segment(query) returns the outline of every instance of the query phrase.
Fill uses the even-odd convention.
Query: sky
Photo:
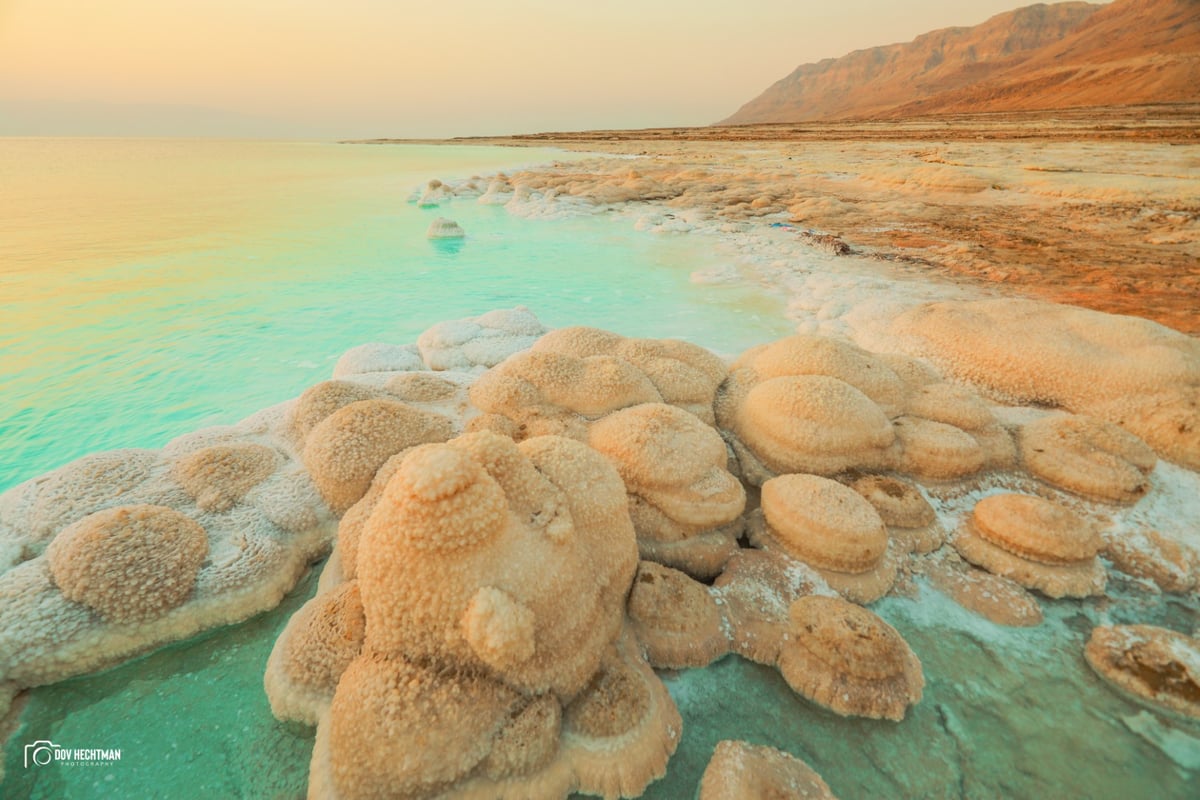
[[[1030,4],[1031,0],[843,0],[812,2],[793,0],[609,0],[600,4],[575,0],[206,0],[202,3],[173,0],[0,0],[0,135],[210,135],[349,138],[360,137],[439,137],[585,129],[706,125],[725,117],[799,65],[868,47],[904,41],[935,28],[978,24],[995,14]]]

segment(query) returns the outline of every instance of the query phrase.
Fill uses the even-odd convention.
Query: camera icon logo
[[[54,751],[58,746],[48,740],[38,740],[33,743],[24,745],[25,768],[29,768],[31,764],[39,766],[44,766],[50,763],[53,759],[54,755]]]

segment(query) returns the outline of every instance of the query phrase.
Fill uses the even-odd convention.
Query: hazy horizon
[[[216,0],[186,14],[177,6],[144,0],[116,0],[91,7],[60,0],[11,0],[0,5],[0,135],[83,135],[224,136],[286,138],[446,137],[557,130],[707,125],[723,118],[801,64],[913,38],[936,28],[977,25],[993,15],[1030,4],[1021,0],[917,0],[902,7],[874,0],[849,0],[817,9],[777,0],[748,0],[734,16],[726,9],[675,0],[653,3],[616,0],[601,10],[540,0],[521,0],[501,7],[477,0],[408,12],[382,0],[345,0],[337,5],[319,0],[243,2]]]

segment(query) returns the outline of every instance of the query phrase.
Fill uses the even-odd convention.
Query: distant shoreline
[[[558,146],[567,148],[627,152],[629,144],[645,142],[712,142],[897,141],[962,141],[966,140],[1033,141],[1152,141],[1183,145],[1200,143],[1200,105],[1191,103],[929,116],[900,119],[860,119],[721,126],[543,132],[497,136],[470,136],[435,139],[383,137],[340,141],[349,144],[498,145],[503,146]]]

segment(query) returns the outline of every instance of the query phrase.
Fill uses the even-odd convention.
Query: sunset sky
[[[906,40],[938,27],[976,24],[997,13],[1030,3],[1019,0],[838,0],[816,3],[787,0],[742,0],[737,4],[699,0],[610,0],[604,4],[555,0],[209,0],[200,4],[165,0],[0,0],[0,134],[189,134],[345,137],[386,136],[442,136],[617,127],[708,124],[728,115],[798,65],[866,47]]]

